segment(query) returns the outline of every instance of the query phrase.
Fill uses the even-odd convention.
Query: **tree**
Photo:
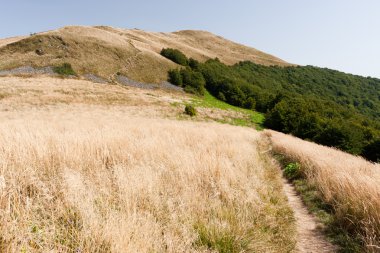
[[[378,140],[375,140],[366,146],[364,148],[363,152],[363,156],[369,160],[373,161],[374,162],[379,162],[380,164],[380,139],[376,139]]]
[[[196,60],[192,58],[190,58],[188,64],[191,69],[198,71],[199,69],[200,63]]]
[[[169,70],[168,75],[168,81],[173,84],[178,86],[182,86],[183,84],[183,82],[181,74],[179,70],[177,69],[172,69],[174,70]]]
[[[171,60],[176,63],[184,66],[188,66],[188,60],[186,56],[180,51],[176,49],[168,48],[164,49],[163,48],[160,54],[165,57]]]
[[[324,68],[319,68],[311,66],[291,66],[285,67],[260,65],[247,61],[241,62],[229,67],[218,59],[209,59],[205,63],[201,63],[191,58],[187,59],[183,54],[174,50],[167,50],[175,56],[167,56],[174,59],[181,58],[186,58],[188,67],[170,73],[172,83],[181,83],[185,91],[202,95],[206,88],[212,95],[229,104],[250,109],[255,109],[266,114],[265,126],[286,133],[290,133],[298,137],[326,145],[335,147],[354,154],[360,154],[372,160],[378,159],[378,141],[380,134],[380,79],[372,78],[366,78]]]
[[[204,79],[202,74],[199,72],[194,71],[189,68],[185,68],[187,69],[182,69],[180,72],[182,77],[183,83],[185,87],[185,91],[196,94],[203,95],[204,95],[205,91],[205,79]]]
[[[245,108],[254,110],[256,105],[256,102],[254,98],[252,97],[248,97],[246,101],[244,102],[244,106]]]

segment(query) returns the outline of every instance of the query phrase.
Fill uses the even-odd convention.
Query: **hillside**
[[[314,213],[322,222],[326,226],[325,230],[331,241],[342,246],[340,252],[379,252],[380,246],[380,189],[379,185],[380,175],[380,165],[369,162],[360,157],[356,157],[338,150],[302,140],[282,133],[267,130],[265,134],[270,138],[272,145],[272,151],[285,166],[284,174],[293,185],[304,202],[308,207],[310,212]],[[359,244],[364,245],[362,249]]]
[[[294,66],[254,49],[240,45],[203,31],[183,31],[171,33],[154,33],[105,27],[66,27],[59,30],[0,40],[0,252],[253,252],[377,252],[380,247],[380,166],[355,155],[361,155],[375,162],[380,158],[379,92],[380,80],[309,66]],[[164,58],[159,52],[165,47],[167,52]],[[193,108],[191,117],[185,108]],[[313,141],[333,147],[322,146],[308,141]],[[296,135],[305,141],[284,133]]]
[[[379,177],[379,166],[367,162],[360,158],[272,131],[261,133],[251,128],[226,125],[236,123],[248,126],[246,117],[257,117],[249,112],[216,100],[209,93],[203,98],[190,96],[178,91],[143,89],[118,85],[106,85],[83,80],[42,77],[0,77],[0,141],[0,210],[0,252],[44,252],[48,249],[63,252],[127,252],[149,252],[153,251],[172,252],[184,251],[189,252],[314,252],[322,247],[332,249],[318,228],[325,226],[329,233],[333,232],[333,241],[352,250],[347,252],[363,252],[362,248],[350,240],[356,236],[369,251],[379,244],[376,239],[379,233],[379,190],[376,181]],[[323,224],[319,225],[306,210],[293,213],[292,208],[300,208],[301,202],[294,206],[296,195],[288,196],[288,185],[284,189],[278,164],[272,159],[279,154],[288,158],[284,165],[293,162],[300,162],[307,181],[296,190],[307,191],[305,196],[315,202],[314,195],[322,196],[326,210],[313,209],[317,217],[322,217]],[[193,104],[199,112],[194,118],[183,114],[185,104]],[[306,222],[300,218],[307,215]]]
[[[0,40],[0,70],[25,66],[42,67],[59,65],[66,62],[71,63],[75,71],[80,74],[94,74],[107,79],[112,79],[116,73],[120,73],[132,79],[139,81],[158,83],[167,79],[167,71],[177,66],[159,54],[162,48],[176,48],[184,52],[189,56],[201,61],[217,57],[226,64],[233,64],[243,60],[249,60],[260,64],[271,65],[287,65],[289,64],[275,57],[252,48],[241,45],[204,31],[183,31],[167,33],[148,32],[136,29],[130,30],[101,26],[95,27],[71,26],[52,31],[44,32],[25,37],[12,38]]]
[[[287,133],[325,145],[332,146],[351,153],[362,156],[375,162],[380,161],[380,125],[378,120],[380,116],[380,79],[353,75],[329,69],[310,66],[264,66],[248,61],[240,62],[231,66],[223,63],[217,59],[210,59],[203,63],[187,58],[185,54],[175,49],[165,49],[162,54],[185,67],[181,69],[173,69],[168,72],[170,82],[182,87],[185,91],[203,96],[206,90],[219,99],[232,105],[265,113],[265,126],[272,129]]]
[[[295,229],[292,212],[282,189],[280,170],[273,165],[270,156],[261,153],[261,134],[254,129],[216,123],[219,119],[238,117],[240,112],[197,105],[198,114],[194,119],[183,114],[184,103],[191,103],[193,98],[176,91],[149,90],[117,85],[104,85],[81,80],[44,77],[0,77],[0,92],[2,96],[0,109],[0,252],[239,252],[243,251],[266,252],[292,251],[295,247]]]

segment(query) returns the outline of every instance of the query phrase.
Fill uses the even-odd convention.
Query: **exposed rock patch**
[[[96,75],[89,73],[90,74],[86,74],[82,76],[87,80],[91,81],[95,83],[99,83],[104,84],[110,83],[107,80]]]
[[[0,70],[0,76],[13,75],[34,75],[38,74],[57,75],[54,72],[52,67],[48,67],[36,68],[29,66],[23,66],[14,69],[6,70]]]
[[[183,91],[183,89],[168,82],[163,82],[159,84],[145,83],[136,81],[129,78],[125,76],[121,75],[117,75],[116,77],[116,81],[121,84],[133,87],[145,89],[156,89],[161,88],[170,90]]]

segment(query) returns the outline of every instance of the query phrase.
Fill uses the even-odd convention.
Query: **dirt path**
[[[319,223],[314,216],[310,214],[300,198],[297,194],[293,186],[284,179],[284,191],[288,198],[289,204],[294,211],[296,221],[297,231],[297,251],[302,253],[327,252],[337,252],[337,247],[328,242],[317,228]]]

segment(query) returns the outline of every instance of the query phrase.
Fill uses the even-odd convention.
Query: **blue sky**
[[[305,65],[313,65],[332,68],[347,72],[368,76],[380,77],[380,0],[316,0],[312,1],[300,0],[218,0],[194,0],[190,1],[172,0],[125,1],[117,0],[98,1],[94,0],[64,0],[60,1],[48,0],[8,0],[1,2],[0,17],[0,38],[26,34],[53,29],[68,25],[107,25],[124,28],[138,28],[151,31],[162,31],[167,32],[185,29],[195,29],[206,30],[243,44],[251,46],[279,57],[290,62]]]

